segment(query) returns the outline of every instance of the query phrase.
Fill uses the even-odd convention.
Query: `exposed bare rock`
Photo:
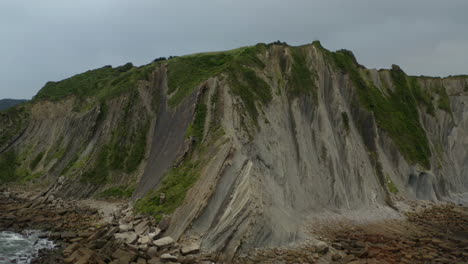
[[[158,239],[153,242],[155,246],[157,246],[159,248],[163,248],[168,247],[174,244],[175,242],[173,238],[169,237],[165,237]]]

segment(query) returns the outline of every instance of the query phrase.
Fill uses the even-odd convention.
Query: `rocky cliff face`
[[[0,181],[40,188],[54,195],[77,198],[115,196],[129,197],[137,211],[154,215],[158,220],[164,215],[171,215],[171,223],[168,233],[174,237],[200,236],[204,248],[232,254],[252,247],[283,245],[306,237],[305,227],[311,216],[324,211],[356,210],[376,206],[392,207],[396,198],[440,200],[450,199],[459,201],[468,190],[468,76],[441,78],[407,76],[397,65],[388,70],[369,70],[358,64],[350,51],[329,52],[317,43],[296,47],[281,45],[260,45],[226,52],[189,55],[158,62],[139,68],[101,69],[96,81],[75,84],[74,78],[46,86],[31,103],[24,107],[1,113]],[[51,95],[55,88],[73,87],[69,94],[57,93]],[[92,92],[84,95],[77,92],[84,90]]]

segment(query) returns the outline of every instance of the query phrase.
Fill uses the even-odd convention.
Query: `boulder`
[[[183,256],[190,254],[196,254],[200,252],[200,244],[196,243],[191,243],[187,245],[183,245],[180,251]]]
[[[137,235],[141,235],[145,233],[148,229],[148,221],[144,220],[139,223],[139,224],[134,227],[135,232]]]
[[[139,244],[145,244],[143,245],[149,244],[154,240],[152,239],[147,235],[144,236],[141,236],[138,241]]]
[[[154,230],[155,231],[148,234],[148,235],[152,240],[157,239],[160,237],[161,233],[161,229],[157,228]]]
[[[159,248],[163,248],[168,247],[174,244],[175,242],[173,238],[169,237],[163,237],[163,238],[156,240],[153,242],[155,246],[157,246]]]
[[[321,241],[317,243],[315,247],[316,247],[317,252],[320,253],[324,254],[328,252],[329,248],[329,246],[324,242]]]
[[[112,258],[113,258],[119,261],[115,263],[129,263],[133,261],[136,257],[136,255],[134,252],[122,250],[123,249],[118,249],[113,253]]]
[[[154,247],[149,247],[147,251],[148,256],[150,256],[152,258],[157,256],[157,248],[153,246]]]
[[[147,264],[147,261],[146,260],[142,258],[138,258],[137,262],[135,263],[140,264]]]
[[[68,256],[73,253],[76,249],[78,249],[80,245],[77,243],[73,243],[68,246],[68,247],[63,250],[63,254],[66,256]]]
[[[159,258],[155,257],[151,259],[146,263],[149,264],[160,264],[162,263]]]
[[[138,237],[135,232],[128,232],[124,233],[119,233],[115,234],[115,238],[123,241],[128,244],[133,244],[137,241]]]
[[[123,232],[127,232],[132,230],[132,226],[130,225],[123,224],[119,226],[119,231],[123,233]]]
[[[162,254],[161,257],[160,257],[163,262],[168,262],[172,261],[173,262],[177,262],[177,257],[168,253],[164,253],[166,254]]]

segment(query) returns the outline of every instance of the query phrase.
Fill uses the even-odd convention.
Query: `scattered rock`
[[[119,233],[115,234],[115,238],[118,239],[125,241],[125,243],[129,244],[133,244],[137,241],[138,237],[135,232],[128,232],[124,233]]]
[[[155,230],[147,235],[153,240],[158,239],[160,237],[161,233],[161,229],[157,228],[155,228]]]
[[[120,225],[119,227],[119,231],[122,233],[130,231],[133,229],[130,225],[122,224],[124,225]]]
[[[192,254],[196,254],[200,252],[200,244],[196,243],[192,243],[187,245],[182,246],[181,251],[180,249],[181,254],[185,256],[185,255]]]
[[[169,237],[163,237],[163,238],[156,240],[153,242],[155,246],[157,246],[159,248],[163,248],[168,247],[174,244],[175,242],[173,238]]]
[[[166,254],[162,254],[161,257],[160,257],[163,262],[167,262],[171,261],[175,262],[177,261],[177,257],[168,253],[164,253]]]
[[[324,242],[321,241],[317,243],[315,247],[316,247],[317,252],[323,254],[327,253],[329,249],[329,246]]]
[[[148,256],[150,256],[152,258],[157,256],[157,248],[155,247],[149,247],[147,251]]]
[[[139,223],[139,224],[134,227],[135,232],[137,235],[141,235],[145,233],[148,229],[148,221],[144,220]]]
[[[133,261],[136,257],[136,255],[134,252],[126,251],[125,251],[121,249],[117,249],[111,257],[119,261],[119,262],[116,263],[122,262],[129,263]]]

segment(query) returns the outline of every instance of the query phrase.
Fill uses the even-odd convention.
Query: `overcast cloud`
[[[115,66],[130,62],[139,65],[148,63],[157,57],[188,54],[197,52],[230,49],[262,42],[281,40],[293,45],[305,44],[319,39],[325,47],[332,50],[343,48],[352,50],[360,63],[370,68],[387,68],[392,64],[399,64],[408,74],[442,76],[468,73],[468,0],[395,0],[391,1],[359,0],[145,0],[0,0],[0,98],[31,98],[49,80],[56,81],[87,70],[110,64]]]

